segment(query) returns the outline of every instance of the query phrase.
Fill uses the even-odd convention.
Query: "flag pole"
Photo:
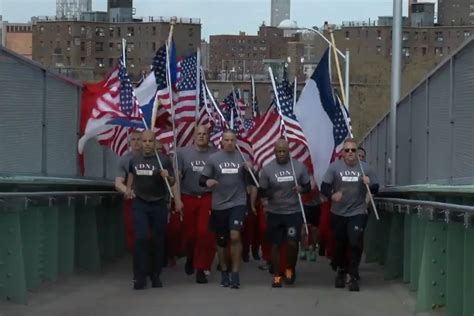
[[[252,75],[251,79],[251,83],[252,99],[252,117],[255,118],[257,116],[256,109],[255,89],[255,83],[253,75]]]
[[[173,102],[173,91],[170,65],[171,51],[173,49],[172,44],[172,40],[174,28],[177,18],[173,16],[170,21],[170,30],[168,38],[166,45],[166,74],[167,82],[169,93],[169,97],[171,109],[171,115],[173,134],[173,142],[174,152],[173,167],[175,172],[176,178],[176,186],[179,188],[178,166],[177,155],[176,127],[175,122],[175,108]]]
[[[339,102],[344,118],[345,122],[351,138],[354,138],[349,121],[347,114],[347,110],[344,105]],[[369,184],[365,184],[374,212],[375,215],[377,220],[381,220],[380,219],[374,200],[373,196],[370,190]],[[356,156],[362,173],[364,177],[366,176],[362,163],[357,154]]]
[[[344,105],[346,103],[346,99],[345,97],[346,91],[345,91],[342,79],[341,69],[340,67],[339,60],[337,52],[337,48],[335,44],[335,40],[332,27],[331,29],[330,27],[329,30],[332,46],[335,49],[332,49],[334,55],[336,66],[337,73],[338,75],[338,79],[341,91],[341,95],[343,100]]]
[[[277,89],[274,75],[271,67],[269,67],[268,70],[269,71],[276,100],[277,108],[281,123],[280,127],[282,131],[283,136],[288,143],[288,138],[286,132],[285,123],[284,123],[282,111]],[[302,201],[301,194],[297,191],[298,200],[306,232],[307,236],[309,235],[309,231],[307,222],[304,210],[303,202]],[[289,156],[290,164],[292,169],[293,177],[296,189],[298,188],[298,183],[294,166],[293,160],[289,152]],[[294,95],[295,93],[294,102],[294,107],[296,103],[296,81],[295,79]]]
[[[201,91],[200,87],[201,85],[200,78],[200,74],[201,56],[200,47],[197,48],[197,52],[196,59],[197,57],[196,64],[196,99],[195,118],[195,127],[197,127],[197,125],[199,118],[200,95]]]
[[[124,38],[122,38],[122,60],[123,66],[125,69],[127,68],[126,63],[126,39]],[[129,138],[129,129],[130,128],[126,127],[127,145],[128,151],[130,152],[131,150]]]
[[[207,90],[207,94],[209,95],[211,102],[221,118],[221,120],[228,123],[225,118],[218,106],[207,85],[207,83],[204,75],[203,74],[203,78],[205,89]],[[256,177],[251,168],[248,170],[257,188],[260,188],[259,182],[257,181]],[[240,146],[236,143],[236,147],[240,155],[244,162],[248,162],[241,150]]]

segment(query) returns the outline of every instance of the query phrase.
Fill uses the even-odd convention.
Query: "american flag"
[[[290,153],[292,158],[302,162],[312,171],[312,166],[310,154],[306,140],[300,125],[295,116],[293,110],[293,90],[286,78],[281,82],[277,82],[277,96],[279,100],[281,108],[281,116],[279,115],[277,107],[276,100],[274,100],[271,107],[262,118],[258,120],[255,127],[248,134],[248,138],[253,147],[255,160],[257,167],[263,167],[274,159],[274,145],[277,140],[286,135],[288,139],[290,147]]]
[[[336,109],[333,114],[331,118],[333,122],[333,131],[335,142],[335,155],[339,155],[343,148],[343,144],[344,140],[352,135],[352,128],[350,120],[349,112],[348,112],[346,107],[342,105],[342,102],[337,95],[335,99],[336,103]],[[347,122],[345,121],[347,117]]]
[[[162,121],[166,121],[171,116],[171,110],[170,89],[167,82],[167,58],[166,45],[159,48],[155,55],[153,59],[152,70],[154,73],[157,86],[157,91],[156,96],[158,100],[159,106],[157,114],[157,118]],[[174,44],[170,51],[170,59],[169,63],[170,67],[171,83],[172,87],[176,82],[177,74],[178,68],[177,70],[176,59],[174,53]],[[173,97],[173,103],[175,104],[177,100],[176,95],[172,93]]]
[[[134,126],[136,127],[141,125],[142,115],[138,102],[134,94],[131,80],[123,63],[123,58],[120,58],[117,66],[103,83],[100,89],[101,92],[95,96],[88,96],[89,100],[94,100],[80,106],[88,109],[81,109],[81,129],[82,135],[78,145],[79,152],[82,153],[86,142],[90,139],[95,137],[98,142],[103,145],[109,146],[116,154],[120,156],[127,152],[128,144],[127,135],[129,129]]]
[[[179,78],[177,85],[177,93],[178,99],[175,108],[175,120],[176,124],[183,122],[194,122],[196,118],[196,104],[198,97],[197,58],[197,53],[195,53],[183,59],[178,64],[179,69],[180,67]]]

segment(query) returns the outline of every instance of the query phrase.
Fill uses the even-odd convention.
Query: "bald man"
[[[127,186],[127,196],[133,199],[133,217],[135,236],[135,241],[134,262],[136,266],[135,271],[134,289],[138,290],[146,288],[146,276],[150,273],[151,285],[155,288],[162,287],[160,276],[164,260],[164,251],[165,233],[168,217],[168,211],[167,202],[169,193],[166,186],[165,177],[172,186],[174,183],[173,170],[171,162],[168,157],[158,152],[163,167],[162,171],[155,154],[157,144],[154,131],[146,130],[141,134],[142,152],[131,159],[129,170],[129,176]],[[151,267],[149,267],[148,236],[149,230],[152,235],[152,245],[155,255],[155,259]]]
[[[298,161],[293,161],[294,171],[291,165],[288,141],[281,139],[275,143],[274,154],[275,152],[275,159],[262,168],[260,175],[260,187],[259,191],[262,197],[268,200],[265,209],[267,216],[267,238],[272,245],[272,263],[274,274],[272,281],[272,287],[282,287],[282,277],[280,274],[280,249],[282,244],[286,241],[288,245],[287,252],[288,257],[287,262],[288,266],[285,271],[285,280],[287,284],[293,284],[295,280],[295,269],[298,253],[298,244],[300,240],[302,223],[303,223],[298,197],[298,193],[306,193],[311,190],[310,177],[309,172],[304,164]],[[298,187],[295,186],[295,176],[298,183]]]
[[[180,188],[174,187],[175,201],[175,209],[183,214],[183,240],[187,258],[185,266],[185,274],[192,275],[196,269],[196,283],[203,284],[208,282],[204,270],[210,270],[216,251],[214,235],[209,231],[208,227],[212,204],[211,189],[199,185],[199,179],[206,163],[210,156],[218,150],[209,146],[209,131],[207,127],[203,126],[199,126],[195,129],[194,138],[194,144],[183,148],[178,148],[177,155],[180,183]]]

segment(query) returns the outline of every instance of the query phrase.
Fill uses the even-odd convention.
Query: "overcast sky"
[[[269,25],[270,17],[270,0],[134,0],[134,5],[137,17],[146,16],[176,16],[201,18],[203,39],[212,34],[236,34],[240,31],[244,31],[250,34],[256,34],[259,25],[264,21]],[[291,19],[296,20],[299,26],[310,27],[314,25],[321,26],[326,20],[337,25],[343,21],[359,21],[371,19],[375,19],[379,16],[392,15],[393,7],[392,0],[291,0]],[[31,16],[43,15],[54,16],[55,12],[56,0],[0,0],[0,13],[4,20],[12,22],[25,22],[30,20]],[[93,0],[93,10],[105,11],[107,0]],[[406,15],[407,0],[403,0],[404,4],[404,14]]]

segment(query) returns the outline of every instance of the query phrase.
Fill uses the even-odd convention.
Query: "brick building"
[[[238,80],[249,79],[251,75],[255,76],[257,80],[269,79],[265,68],[265,64],[278,62],[283,64],[287,60],[288,54],[288,42],[299,40],[297,36],[284,36],[284,31],[276,27],[261,25],[257,35],[248,35],[242,32],[238,35],[210,35],[210,50],[209,75],[212,79],[231,80]]]
[[[470,25],[474,24],[474,2],[470,0],[438,0],[438,23],[443,26],[466,25]]]
[[[0,20],[0,44],[9,49],[27,58],[32,59],[32,23],[9,23],[9,22]]]
[[[164,44],[167,39],[170,27],[169,18],[157,18],[149,17],[149,18],[128,23],[120,23],[37,19],[33,26],[33,59],[48,67],[58,68],[61,72],[69,74],[74,77],[84,79],[97,78],[104,75],[115,63],[122,51],[122,38],[127,39],[127,60],[128,70],[132,76],[137,76],[143,71],[149,70],[154,54],[159,47]],[[179,18],[174,28],[174,37],[178,56],[184,56],[196,51],[201,41],[201,25],[199,19]]]

